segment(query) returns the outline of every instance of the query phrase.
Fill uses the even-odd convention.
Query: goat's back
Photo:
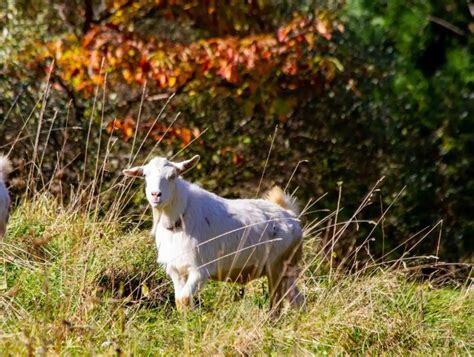
[[[293,213],[269,201],[262,199],[225,199],[199,188],[193,187],[193,194],[189,196],[188,206],[185,220],[187,224],[187,233],[197,241],[198,253],[200,264],[205,266],[211,277],[220,280],[222,276],[232,277],[234,272],[238,272],[238,277],[247,276],[249,281],[264,274],[265,265],[288,254],[288,252],[301,244],[302,232],[299,221]]]

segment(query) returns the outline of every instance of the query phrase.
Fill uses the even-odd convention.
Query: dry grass
[[[0,296],[0,350],[13,354],[41,353],[56,354],[114,354],[120,351],[129,354],[260,354],[276,353],[281,354],[405,354],[436,355],[453,354],[468,355],[473,352],[474,310],[474,297],[472,289],[466,285],[456,289],[446,287],[434,289],[427,283],[415,283],[401,270],[380,267],[349,275],[334,271],[329,279],[327,266],[314,251],[316,238],[306,240],[306,269],[301,283],[307,298],[305,309],[298,311],[287,311],[277,321],[268,315],[268,297],[265,281],[257,281],[249,285],[244,298],[239,299],[237,285],[212,283],[200,293],[200,308],[182,317],[173,308],[172,289],[163,271],[156,265],[153,241],[146,231],[125,232],[126,225],[95,217],[93,212],[82,214],[71,206],[63,207],[46,193],[18,207],[12,216],[7,237],[3,243],[8,289]]]

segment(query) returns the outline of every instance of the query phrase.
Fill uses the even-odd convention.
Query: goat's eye
[[[177,176],[177,175],[178,174],[174,173],[170,175],[169,178],[170,180],[174,180]]]

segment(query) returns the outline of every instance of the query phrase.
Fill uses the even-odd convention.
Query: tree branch
[[[84,0],[85,16],[84,25],[83,23],[82,33],[85,34],[89,31],[93,22],[94,15],[93,8],[92,0]]]
[[[430,15],[429,14],[428,19],[428,20],[441,26],[449,30],[458,35],[463,36],[466,34],[463,30],[449,22],[443,19]]]

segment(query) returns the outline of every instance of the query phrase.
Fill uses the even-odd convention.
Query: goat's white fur
[[[9,215],[10,200],[8,191],[6,187],[5,182],[7,176],[11,170],[11,164],[8,158],[0,155],[0,239],[2,239],[6,231],[6,227]]]
[[[298,262],[301,258],[302,230],[294,211],[296,207],[280,188],[276,188],[270,192],[267,199],[225,199],[186,181],[179,176],[196,165],[200,156],[178,163],[159,157],[154,158],[149,164],[122,171],[129,176],[145,177],[147,198],[153,209],[154,222],[152,231],[154,235],[158,253],[158,263],[163,264],[174,285],[177,308],[181,309],[192,305],[192,297],[196,292],[208,279],[237,281],[243,283],[264,276],[268,278],[272,306],[277,310],[283,297],[287,297],[291,303],[300,303],[302,297],[296,286],[296,280],[298,273]]]

